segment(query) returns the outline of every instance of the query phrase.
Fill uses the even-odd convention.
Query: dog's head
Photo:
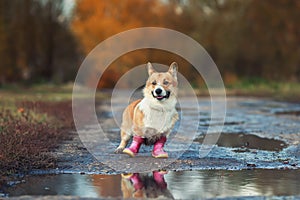
[[[150,62],[148,62],[147,67],[149,77],[146,83],[146,85],[144,89],[144,96],[147,98],[152,98],[157,101],[162,102],[166,101],[170,98],[176,98],[177,94],[177,84],[178,86],[177,77],[177,70],[178,66],[176,62],[173,62],[170,66],[168,71],[166,72],[159,72],[155,71],[155,70]]]

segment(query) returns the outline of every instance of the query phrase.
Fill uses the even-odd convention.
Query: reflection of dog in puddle
[[[139,151],[141,144],[154,144],[152,156],[156,158],[168,158],[168,153],[163,150],[164,144],[166,143],[167,137],[171,131],[175,123],[178,119],[178,114],[175,108],[177,101],[177,63],[173,62],[170,66],[168,72],[156,72],[149,62],[147,66],[149,76],[143,91],[144,98],[133,102],[126,108],[123,114],[121,129],[121,143],[115,151],[117,154],[122,152],[134,157]],[[125,148],[131,136],[133,136],[133,140],[129,148]]]
[[[173,197],[169,190],[167,188],[167,183],[165,182],[164,175],[168,172],[164,171],[153,171],[152,176],[148,174],[141,174],[137,173],[131,174],[122,174],[121,190],[122,190],[124,199],[137,198],[152,198],[169,199],[173,199]]]

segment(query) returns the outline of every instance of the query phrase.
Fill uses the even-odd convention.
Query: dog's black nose
[[[156,95],[157,94],[158,95],[162,93],[162,89],[158,88],[155,90]]]

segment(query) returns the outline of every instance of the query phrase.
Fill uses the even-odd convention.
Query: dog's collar
[[[164,99],[168,99],[170,96],[171,92],[170,91],[166,91],[166,95],[164,96],[155,96],[152,90],[151,92],[152,96],[159,101],[163,100]]]

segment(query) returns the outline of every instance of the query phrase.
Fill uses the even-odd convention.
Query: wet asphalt
[[[136,157],[131,158],[123,154],[115,154],[114,150],[118,145],[120,141],[119,131],[120,117],[127,103],[122,100],[112,112],[110,101],[104,101],[96,105],[96,112],[99,124],[90,124],[78,131],[70,133],[74,136],[72,140],[64,142],[53,154],[58,160],[58,168],[49,170],[38,170],[32,171],[28,181],[30,187],[35,184],[30,183],[30,177],[40,177],[42,183],[49,174],[55,174],[60,184],[65,183],[68,189],[70,183],[61,175],[68,174],[68,178],[73,180],[75,176],[80,180],[94,180],[95,176],[101,176],[99,180],[104,180],[108,179],[119,184],[121,178],[120,174],[129,173],[149,174],[156,170],[165,170],[170,172],[165,177],[168,183],[168,187],[174,198],[184,198],[183,191],[191,198],[218,198],[245,197],[253,199],[261,199],[270,196],[279,199],[285,199],[285,195],[294,199],[299,199],[298,187],[300,183],[298,182],[300,163],[300,104],[275,101],[271,99],[253,98],[237,98],[231,97],[227,99],[227,108],[225,121],[217,117],[211,118],[211,107],[209,98],[199,98],[196,106],[187,99],[181,99],[181,104],[177,106],[178,111],[181,118],[170,135],[165,149],[169,154],[169,159],[156,159],[151,157],[152,146],[142,145],[140,152]],[[191,181],[198,182],[202,188],[209,184],[215,189],[207,193],[198,193],[199,188],[192,188],[188,186]],[[219,132],[208,132],[209,128],[223,130]],[[207,136],[212,138],[213,143],[207,142]],[[49,191],[45,193],[35,193],[39,195],[47,195]],[[66,195],[81,195],[70,192]],[[104,131],[99,133],[99,125]],[[111,195],[117,195],[114,189]],[[98,197],[109,197],[102,194]],[[223,190],[217,190],[222,185]],[[118,195],[122,194],[120,187]],[[60,197],[65,200],[70,197]],[[207,177],[214,181],[209,182]],[[271,187],[270,191],[264,188]],[[92,184],[93,189],[96,184]],[[23,195],[28,193],[19,193]],[[285,185],[285,189],[281,189]]]
[[[223,128],[221,134],[217,133],[207,133],[208,127],[223,126],[219,119],[210,119],[210,99],[206,98],[200,98],[199,101],[200,114],[195,108],[196,105],[189,104],[188,100],[178,107],[179,113],[189,112],[188,113],[191,120],[184,120],[186,124],[179,122],[175,125],[175,129],[170,135],[169,139],[165,147],[169,154],[169,159],[157,159],[151,158],[151,154],[152,146],[143,145],[138,156],[132,159],[126,155],[117,155],[113,153],[120,140],[118,123],[120,119],[116,117],[120,116],[126,103],[120,104],[119,113],[112,113],[109,101],[97,105],[96,109],[100,124],[105,135],[97,134],[97,126],[89,125],[78,135],[74,132],[74,139],[65,143],[57,150],[56,154],[60,160],[58,170],[59,172],[94,173],[117,174],[131,172],[147,172],[159,169],[173,170],[195,170],[218,169],[232,170],[251,169],[255,168],[260,169],[298,169],[300,166],[300,104],[274,101],[268,99],[246,98],[231,98],[227,99],[227,112]],[[201,154],[203,143],[208,134],[213,137],[218,137],[215,143],[209,145],[210,150],[208,154],[203,157]],[[195,117],[199,117],[196,131],[191,132],[191,126],[188,121],[195,121]],[[89,137],[82,142],[82,137]],[[89,140],[93,140],[90,145]]]

